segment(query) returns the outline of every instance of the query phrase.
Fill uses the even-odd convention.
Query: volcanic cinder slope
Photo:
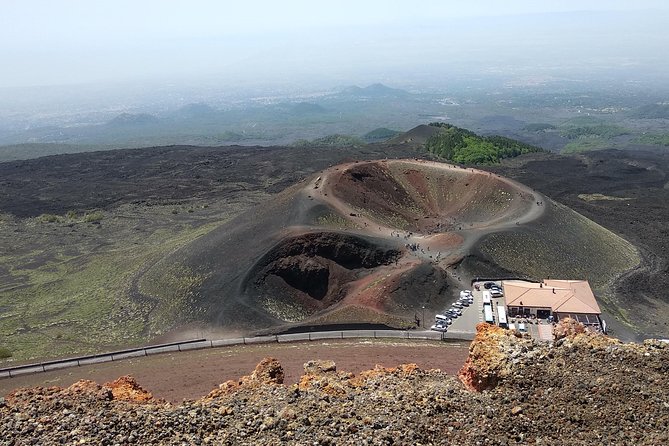
[[[161,300],[161,277],[168,271],[190,271],[182,300],[170,304],[175,315],[182,308],[190,308],[191,319],[181,318],[180,324],[203,320],[215,326],[248,332],[269,329],[275,331],[298,325],[374,323],[397,327],[411,326],[418,307],[436,312],[449,302],[453,293],[449,288],[463,284],[459,279],[488,274],[511,274],[529,277],[555,276],[574,272],[568,277],[583,278],[589,263],[598,263],[596,284],[605,287],[613,278],[639,263],[632,245],[566,208],[558,206],[523,185],[491,173],[439,163],[414,160],[383,160],[336,165],[282,192],[273,201],[239,216],[168,256],[144,274],[135,291]],[[576,265],[571,270],[555,264],[570,261]]]

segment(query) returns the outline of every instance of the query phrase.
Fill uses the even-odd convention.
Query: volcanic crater
[[[248,286],[258,288],[268,287],[268,291],[296,292],[295,297],[312,310],[326,308],[341,299],[343,288],[346,284],[364,276],[366,271],[393,263],[402,255],[399,249],[384,249],[365,239],[351,234],[330,232],[314,232],[283,240],[266,254],[251,271],[250,276],[253,277]]]
[[[381,160],[335,165],[284,191],[273,201],[250,211],[224,224],[172,255],[170,260],[202,272],[203,280],[191,292],[206,319],[215,325],[250,331],[277,331],[288,327],[370,322],[405,328],[413,325],[416,309],[425,306],[428,311],[439,311],[449,304],[454,293],[449,290],[467,286],[466,278],[480,274],[477,265],[485,265],[485,271],[524,273],[505,262],[512,255],[525,255],[538,275],[555,267],[548,256],[538,256],[527,248],[527,241],[541,237],[543,245],[583,262],[616,245],[620,252],[633,249],[620,238],[596,240],[589,236],[576,250],[555,237],[567,224],[574,234],[593,230],[592,224],[571,211],[556,208],[554,203],[526,186],[489,172],[421,160]],[[632,261],[625,258],[611,273],[611,277],[633,266]]]

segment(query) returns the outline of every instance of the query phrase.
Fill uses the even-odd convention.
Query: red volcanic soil
[[[342,211],[349,210],[348,214],[370,219],[375,224],[369,225],[371,229],[378,226],[426,234],[475,229],[493,225],[497,226],[512,222],[519,218],[528,217],[533,212],[534,194],[527,188],[487,172],[436,163],[401,160],[342,164],[326,172],[322,178],[321,198]]]
[[[277,358],[285,370],[285,384],[297,383],[304,371],[303,364],[312,359],[326,359],[335,361],[338,370],[356,373],[373,368],[377,364],[388,367],[406,363],[414,363],[423,369],[439,369],[454,376],[462,366],[468,355],[469,343],[461,343],[390,341],[333,341],[321,342],[278,344],[210,349],[188,352],[173,353],[67,369],[20,377],[0,380],[0,395],[4,395],[19,387],[44,386],[68,386],[80,379],[86,379],[101,383],[115,380],[119,376],[132,375],[143,388],[151,392],[153,396],[175,402],[185,399],[195,399],[203,397],[220,384],[228,380],[235,380],[244,375],[248,375],[263,358],[269,356]]]

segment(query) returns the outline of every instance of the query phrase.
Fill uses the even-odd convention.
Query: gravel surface
[[[90,380],[100,383],[111,381],[122,375],[131,375],[156,397],[177,403],[187,399],[193,400],[203,397],[222,382],[248,374],[265,357],[270,356],[278,359],[284,368],[284,384],[298,383],[303,372],[303,364],[311,359],[326,358],[335,361],[340,369],[356,373],[380,365],[391,366],[403,363],[416,363],[419,367],[427,369],[437,368],[451,375],[456,375],[467,358],[469,342],[416,341],[392,339],[353,339],[236,346],[155,355],[15,377],[11,379],[0,379],[0,397],[19,387],[54,386],[66,387],[82,379]]]
[[[37,388],[14,391],[0,403],[0,444],[96,444],[353,445],[419,445],[440,444],[485,445],[546,444],[558,445],[603,444],[658,445],[669,443],[669,345],[652,340],[642,344],[623,344],[613,339],[574,330],[560,333],[554,345],[541,344],[511,332],[482,324],[459,379],[443,372],[423,370],[412,364],[389,368],[380,367],[355,375],[337,370],[333,361],[307,361],[300,383],[283,385],[284,373],[278,361],[266,357],[249,376],[224,383],[201,400],[172,404],[153,398],[128,376],[102,386],[86,380],[67,388]]]

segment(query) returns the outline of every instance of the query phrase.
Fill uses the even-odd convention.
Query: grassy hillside
[[[537,279],[548,277],[559,278],[588,279],[602,306],[615,315],[622,321],[631,324],[631,318],[626,309],[628,305],[615,297],[610,288],[611,283],[621,274],[639,264],[640,258],[636,248],[626,240],[563,205],[548,201],[545,215],[539,223],[525,227],[521,230],[502,232],[490,235],[480,242],[479,248],[488,260],[515,275]]]

